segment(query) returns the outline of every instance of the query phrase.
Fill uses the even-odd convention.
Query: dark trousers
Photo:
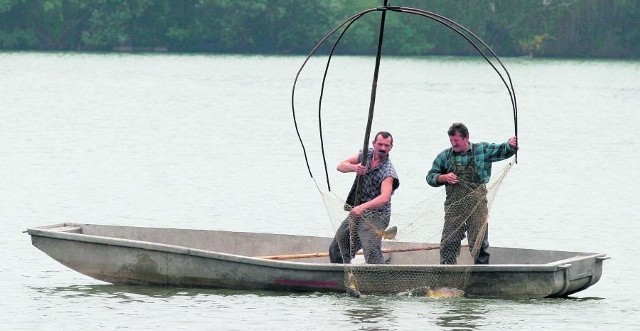
[[[442,239],[440,250],[440,264],[457,264],[457,257],[459,256],[461,247],[461,240],[464,239],[464,232],[458,232],[452,236],[449,234],[446,235],[451,237],[447,240]],[[484,229],[484,235],[481,241],[474,240],[472,239],[472,234],[469,235],[469,248],[474,259],[474,264],[489,264],[490,254],[489,252],[488,229]],[[475,245],[479,246],[474,250]]]
[[[470,251],[475,264],[489,264],[490,253],[488,251],[489,247],[488,234],[488,211],[486,195],[486,189],[482,186],[470,193],[465,191],[463,195],[457,194],[448,194],[445,203],[445,221],[442,234],[440,250],[440,264],[456,264],[461,248],[461,241],[467,236]]]
[[[330,263],[350,263],[360,249],[362,248],[366,263],[371,264],[384,264],[384,258],[381,248],[383,239],[376,234],[376,230],[385,230],[390,222],[390,214],[386,213],[370,213],[362,217],[347,217],[340,225],[329,248]]]

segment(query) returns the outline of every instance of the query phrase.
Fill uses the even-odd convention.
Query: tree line
[[[93,52],[126,51],[164,51],[180,53],[307,54],[318,41],[347,18],[366,9],[380,7],[382,0],[103,0],[0,0],[0,50],[74,51]],[[405,0],[390,1],[390,5],[417,8],[443,15],[470,29],[502,56],[568,57],[575,58],[640,58],[640,1],[633,0]],[[471,55],[476,51],[455,34],[438,23],[419,16],[388,12],[386,16],[384,50],[386,55]],[[338,54],[370,54],[377,47],[380,18],[380,10],[361,16],[349,29],[337,49]]]

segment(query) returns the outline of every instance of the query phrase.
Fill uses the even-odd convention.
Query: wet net
[[[291,104],[294,123],[303,151],[309,174],[314,179],[306,150],[297,122],[295,106],[296,88],[303,69],[313,55],[333,37],[334,41],[328,52],[328,57],[320,85],[318,108],[318,125],[321,150],[328,190],[323,190],[315,183],[322,196],[334,230],[338,233],[330,249],[330,260],[335,263],[343,263],[345,270],[345,289],[356,296],[365,293],[402,293],[440,297],[461,296],[470,285],[475,265],[485,263],[486,239],[491,205],[499,187],[515,160],[506,162],[502,170],[494,171],[489,183],[481,185],[461,180],[459,184],[440,189],[426,199],[410,207],[399,209],[394,207],[390,213],[368,211],[357,217],[351,217],[345,205],[346,197],[331,191],[324,150],[322,122],[322,104],[326,79],[332,57],[339,43],[349,28],[360,18],[373,13],[380,13],[380,27],[368,119],[363,150],[367,150],[374,110],[378,72],[382,48],[385,17],[386,12],[405,14],[426,18],[449,29],[468,42],[495,71],[508,91],[513,111],[515,133],[517,137],[517,106],[515,92],[508,72],[493,50],[470,30],[444,16],[421,9],[398,6],[389,6],[389,1],[385,0],[383,6],[365,10],[351,16],[331,31],[315,46],[298,71],[292,90]]]
[[[481,259],[482,245],[488,230],[491,205],[502,182],[514,164],[512,160],[506,160],[501,170],[495,171],[489,183],[483,186],[463,181],[451,187],[448,196],[445,187],[425,189],[434,193],[415,205],[401,209],[393,208],[390,214],[367,212],[361,217],[351,217],[346,209],[344,198],[328,191],[320,191],[334,229],[337,234],[334,240],[345,270],[345,287],[350,294],[398,294],[437,297],[455,297],[464,295],[477,260]],[[381,252],[382,260],[377,260],[377,255],[373,251]],[[347,235],[341,237],[342,227],[346,229]]]

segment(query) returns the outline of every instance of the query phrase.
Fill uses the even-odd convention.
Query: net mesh
[[[357,296],[361,294],[400,294],[436,297],[455,297],[464,295],[474,263],[483,263],[484,256],[482,246],[487,233],[490,207],[503,180],[514,162],[506,162],[502,169],[494,172],[490,182],[484,186],[462,181],[458,185],[436,189],[433,194],[418,203],[403,209],[392,208],[391,214],[366,212],[360,217],[351,217],[344,207],[345,201],[333,192],[321,192],[330,219],[337,235],[332,246],[334,262],[345,263],[345,286],[348,292]],[[341,226],[346,232],[345,236],[339,235]],[[444,269],[441,264],[452,264]]]

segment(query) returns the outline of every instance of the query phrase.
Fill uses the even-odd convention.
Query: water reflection
[[[577,298],[575,297],[568,297],[566,298],[547,298],[525,299],[470,299],[468,298],[440,301],[447,305],[443,305],[444,310],[435,319],[435,324],[445,329],[462,330],[470,330],[481,329],[496,322],[494,318],[487,319],[487,317],[497,312],[496,307],[521,307],[531,305],[531,309],[535,311],[540,311],[548,308],[552,309],[566,309],[567,305],[574,307],[570,302],[597,302],[604,298],[592,297]]]
[[[345,316],[349,319],[350,323],[355,325],[362,330],[389,330],[391,325],[393,325],[395,320],[394,315],[394,310],[389,307],[386,303],[385,298],[371,296],[358,299],[358,305],[353,305],[344,311]]]
[[[86,297],[105,297],[118,298],[129,301],[144,301],[139,297],[163,298],[184,297],[193,297],[201,295],[206,295],[229,296],[235,295],[270,296],[281,296],[286,294],[274,292],[249,291],[222,289],[188,288],[162,287],[136,286],[121,285],[101,284],[95,285],[77,285],[58,287],[29,287],[37,292],[49,296],[60,296],[65,298]]]
[[[109,298],[116,299],[121,302],[143,302],[150,298],[164,299],[177,296],[194,296],[199,293],[190,289],[168,288],[139,287],[133,286],[110,285],[105,284],[103,285],[76,285],[60,287],[31,287],[31,289],[44,295],[61,297],[66,299],[96,297]]]
[[[568,297],[564,299],[571,300],[580,302],[583,301],[596,301],[603,300],[606,298],[600,297]]]
[[[461,300],[451,300],[447,301],[447,307],[445,312],[437,317],[436,324],[446,329],[465,330],[473,330],[483,325],[482,321],[484,320],[487,309],[485,303],[482,301],[465,299]]]

